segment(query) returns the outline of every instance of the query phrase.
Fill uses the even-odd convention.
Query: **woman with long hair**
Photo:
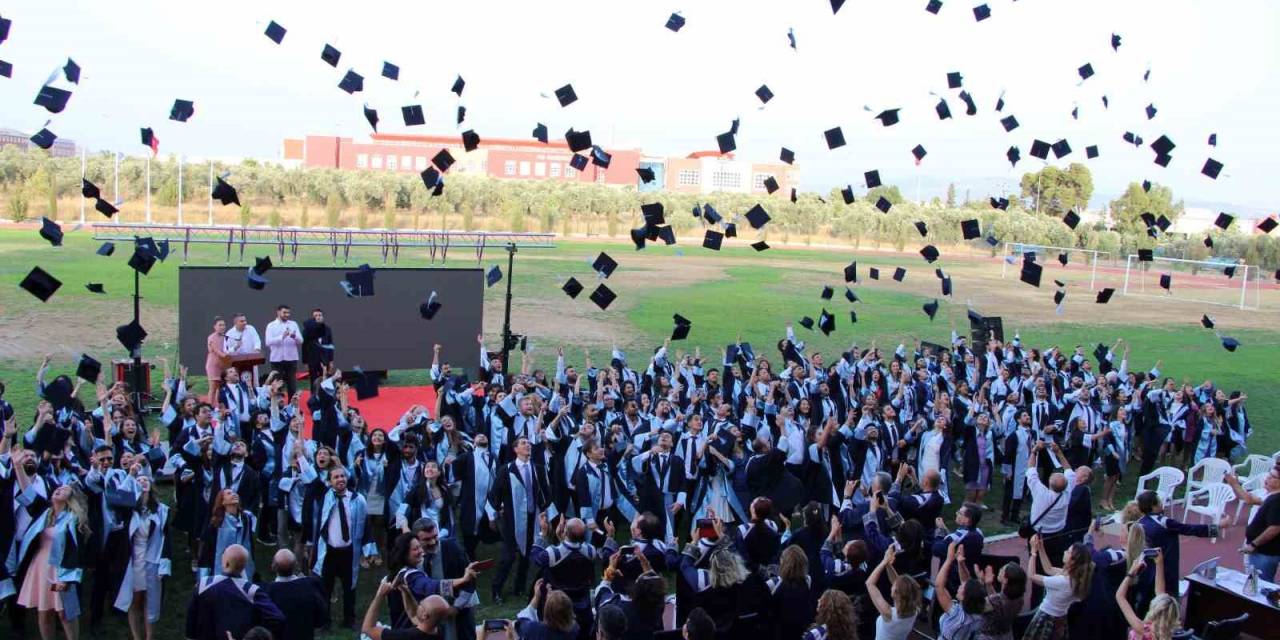
[[[162,583],[170,574],[169,564],[171,559],[168,529],[169,507],[156,499],[150,478],[140,477],[137,481],[141,494],[137,506],[132,512],[128,525],[131,554],[113,606],[119,610],[126,611],[132,640],[153,640],[154,625],[160,618],[163,590]]]
[[[921,606],[921,592],[918,584],[910,576],[898,574],[894,569],[895,550],[892,546],[887,549],[882,560],[868,576],[866,583],[868,594],[878,613],[875,626],[875,640],[905,640],[910,635]],[[891,583],[890,595],[892,605],[883,595],[878,585],[881,576],[887,574]]]
[[[226,349],[226,335],[227,326],[226,322],[220,315],[213,319],[213,332],[207,337],[207,353],[205,366],[208,383],[208,391],[207,402],[211,404],[218,404],[219,389],[223,383],[223,374],[228,356]]]
[[[1127,597],[1130,586],[1137,580],[1137,576],[1145,571],[1146,565],[1145,558],[1140,556],[1132,562],[1131,566],[1115,595],[1116,601],[1129,626],[1128,640],[1170,640],[1176,630],[1180,627],[1181,613],[1178,600],[1166,592],[1163,567],[1164,558],[1162,552],[1157,552],[1155,559],[1155,595],[1145,616],[1140,617],[1136,614]]]
[[[857,630],[857,619],[853,605],[848,595],[841,591],[830,589],[822,594],[818,601],[814,626],[803,634],[803,640],[858,640]]]
[[[453,530],[452,518],[454,498],[445,483],[440,464],[433,460],[427,460],[422,466],[422,473],[402,503],[396,517],[396,524],[401,532],[407,532],[415,521],[423,517],[430,518],[439,524],[441,537],[450,537]]]
[[[982,622],[977,633],[978,640],[1013,640],[1012,628],[1024,606],[1027,578],[1026,573],[1018,562],[1009,562],[999,569],[998,574],[990,564],[984,570],[982,578],[988,593],[986,607],[982,614]],[[967,579],[967,570],[961,562],[960,574],[962,581]]]
[[[1034,535],[1030,541],[1032,552],[1028,556],[1026,571],[1034,584],[1042,586],[1045,591],[1044,597],[1023,636],[1023,640],[1061,640],[1066,639],[1068,610],[1073,603],[1083,600],[1088,596],[1093,579],[1094,563],[1087,546],[1076,542],[1064,552],[1062,568],[1053,568],[1040,536]],[[1041,575],[1034,572],[1034,559],[1037,555],[1049,574]]]
[[[770,604],[772,626],[776,640],[790,640],[800,636],[814,623],[814,595],[811,586],[807,556],[801,548],[795,545],[786,547],[781,556],[778,576],[768,580],[767,585],[771,593]]]
[[[1193,464],[1198,463],[1205,458],[1218,457],[1219,453],[1219,445],[1221,438],[1225,432],[1223,417],[1214,403],[1207,403],[1200,406],[1200,412],[1199,428],[1195,438]]]
[[[365,496],[369,520],[365,530],[369,532],[377,549],[387,549],[386,498],[383,492],[386,463],[387,433],[381,429],[374,429],[365,435],[366,440],[361,447],[357,448],[354,442],[350,450],[353,454],[351,465],[353,471],[356,492]],[[366,557],[361,561],[376,565],[382,565],[381,553]]]
[[[603,581],[593,597],[596,610],[612,605],[622,609],[628,621],[624,640],[650,640],[654,633],[664,629],[663,615],[665,607],[667,587],[665,579],[652,569],[644,553],[636,553],[635,557],[640,563],[642,573],[632,584],[626,598],[614,591],[615,583],[622,574],[618,567],[622,559],[620,552],[615,552],[610,558],[608,565],[603,573]],[[687,554],[684,559],[692,559]],[[695,585],[699,582],[694,576]],[[695,574],[700,570],[692,570]]]
[[[515,624],[516,637],[526,640],[573,640],[579,636],[578,628],[571,599],[562,591],[549,589],[541,578],[534,585],[532,598],[527,607],[519,612]]]
[[[50,496],[49,507],[33,520],[20,539],[15,540],[14,552],[8,557],[6,569],[20,587],[15,605],[36,610],[40,635],[43,640],[52,640],[55,636],[55,625],[60,622],[67,639],[74,640],[78,637],[78,619],[80,612],[78,585],[82,580],[79,549],[87,542],[90,531],[86,496],[78,485],[64,484],[57,487]],[[20,486],[27,483],[20,477]]]
[[[938,622],[940,640],[970,640],[976,636],[983,623],[982,614],[986,611],[987,601],[987,590],[982,581],[968,576],[963,549],[958,542],[952,542],[948,547],[947,554],[933,578],[936,599],[938,606],[943,612]],[[953,597],[946,583],[952,566],[957,563],[962,567],[960,585]]]
[[[243,577],[249,580],[255,573],[253,553],[253,534],[256,528],[256,521],[253,514],[242,509],[239,496],[233,489],[223,489],[213,499],[210,519],[201,541],[198,568],[198,574],[201,578],[215,575],[225,549],[237,543],[249,551]]]
[[[1105,480],[1103,496],[1101,502],[1102,507],[1108,511],[1115,511],[1114,499],[1116,488],[1123,478],[1123,474],[1127,465],[1129,454],[1129,434],[1130,428],[1129,411],[1126,406],[1121,406],[1116,409],[1114,417],[1109,424],[1111,432],[1104,441],[1101,448],[1105,475]]]

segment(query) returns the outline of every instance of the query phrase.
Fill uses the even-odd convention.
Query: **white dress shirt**
[[[339,517],[341,513],[335,499],[334,506],[331,511],[327,526],[327,543],[330,548],[344,548],[348,547],[352,544],[352,540],[343,540],[341,519]],[[350,517],[350,491],[343,493],[342,498],[337,498],[342,501],[345,513]],[[353,529],[348,521],[348,531],[352,533]]]
[[[230,354],[244,354],[262,351],[262,342],[255,327],[247,324],[243,332],[234,326],[227,330],[226,335],[225,351]]]

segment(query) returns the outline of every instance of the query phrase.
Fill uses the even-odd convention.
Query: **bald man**
[[[263,626],[278,634],[282,628],[285,616],[266,593],[242,575],[250,557],[247,549],[240,545],[229,545],[221,557],[222,574],[201,579],[189,605],[185,635],[190,640],[224,640],[228,637],[241,638],[254,626]]]
[[[271,567],[276,576],[273,582],[265,584],[262,588],[281,611],[286,621],[277,638],[281,640],[314,640],[316,628],[329,621],[328,604],[323,592],[319,578],[303,575],[298,572],[296,557],[290,549],[280,549],[274,556]]]
[[[588,528],[584,520],[577,518],[562,520],[556,537],[560,540],[560,544],[550,545],[549,523],[545,514],[539,517],[539,536],[530,552],[531,563],[542,570],[547,581],[552,589],[564,592],[572,601],[575,616],[581,629],[590,629],[593,625],[590,592],[597,575],[596,564],[609,556],[618,548],[611,535],[604,538],[603,549],[593,546],[588,538]],[[608,529],[612,532],[612,524],[607,524]]]
[[[434,640],[440,637],[444,620],[455,612],[445,599],[437,595],[428,596],[420,602],[411,617],[413,626],[402,629],[392,629],[378,625],[378,618],[383,604],[389,595],[402,598],[402,594],[393,594],[396,590],[389,580],[384,579],[380,583],[367,611],[362,624],[362,633],[373,640]]]

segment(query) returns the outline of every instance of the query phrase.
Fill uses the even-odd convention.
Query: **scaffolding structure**
[[[473,250],[477,262],[483,261],[485,249],[507,250],[511,246],[522,249],[554,249],[555,233],[374,229],[277,227],[221,225],[175,225],[113,222],[93,224],[94,239],[101,241],[132,241],[136,238],[149,237],[158,242],[164,240],[181,245],[183,263],[187,263],[190,245],[225,245],[227,265],[231,263],[233,249],[238,249],[238,260],[243,263],[246,246],[275,246],[279,261],[296,261],[300,250],[309,247],[327,247],[336,266],[340,252],[344,263],[349,262],[352,247],[371,247],[380,249],[384,264],[397,262],[401,249],[425,249],[432,263],[445,260],[451,248]]]

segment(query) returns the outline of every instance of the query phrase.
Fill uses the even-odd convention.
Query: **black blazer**
[[[281,640],[314,640],[316,628],[328,623],[328,603],[324,597],[319,577],[300,576],[288,581],[266,583],[261,587],[284,615],[285,622],[281,627],[277,636]]]

